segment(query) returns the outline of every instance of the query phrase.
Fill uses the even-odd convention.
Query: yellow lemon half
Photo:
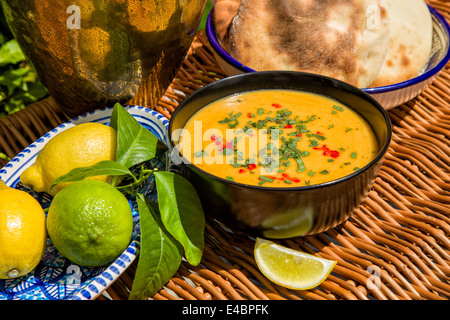
[[[83,123],[70,128],[60,133],[54,137],[45,145],[36,158],[35,163],[24,171],[21,175],[21,182],[38,192],[46,192],[54,196],[69,183],[60,183],[50,190],[51,185],[55,179],[78,167],[90,166],[105,160],[115,160],[116,146],[116,131],[112,127],[98,123]],[[87,178],[89,179],[106,181],[106,176]]]
[[[47,236],[45,222],[45,214],[38,201],[29,194],[24,191],[11,188],[6,186],[3,181],[0,181],[0,279],[10,279],[19,277],[28,273],[33,270],[37,266],[41,259],[45,250]]]
[[[285,247],[265,239],[257,238],[255,245],[254,254],[258,267],[263,274],[271,281],[282,286],[292,289],[301,290],[305,290],[313,288],[321,284],[328,276],[336,264],[336,261],[324,259],[313,255]]]

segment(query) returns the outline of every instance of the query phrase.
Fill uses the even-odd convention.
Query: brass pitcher
[[[25,55],[34,67],[40,79],[51,95],[68,115],[72,117],[93,110],[110,106],[117,102],[125,103],[132,99],[142,105],[150,108],[154,107],[167,89],[181,66],[197,30],[207,0],[0,0],[7,21],[16,39]]]

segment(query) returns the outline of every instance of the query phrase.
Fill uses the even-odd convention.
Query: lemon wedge
[[[328,276],[338,261],[325,259],[299,251],[285,247],[270,241],[257,237],[255,245],[254,254],[257,265],[261,272],[271,281],[287,288],[299,290],[305,290],[313,288],[321,284]]]

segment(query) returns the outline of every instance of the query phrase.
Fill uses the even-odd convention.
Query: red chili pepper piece
[[[233,150],[234,148],[233,142],[223,142],[222,149],[228,149]]]
[[[338,158],[340,154],[339,152],[335,150],[331,150],[325,145],[321,146],[323,147],[313,147],[313,149],[318,150],[323,150],[323,155],[325,156],[329,155],[333,158]]]
[[[214,141],[215,145],[219,146],[221,143],[219,140],[221,140],[214,134],[212,134],[211,137],[211,141]]]
[[[252,118],[252,116],[253,118],[252,113],[248,113],[247,116],[248,118]]]
[[[256,169],[257,165],[256,167],[256,164],[248,164],[247,166],[250,171],[254,169]]]
[[[276,103],[272,103],[272,106],[276,108],[282,108],[282,106],[280,104]]]
[[[240,169],[239,172],[240,174],[245,173],[245,170],[244,169]]]
[[[300,133],[295,136],[297,137],[302,137],[302,133]]]
[[[297,183],[301,181],[297,178],[293,177],[293,178],[289,176],[290,175],[286,173],[282,173],[282,177],[284,177],[279,180],[285,180],[283,179],[289,180],[295,183]]]
[[[292,128],[292,125],[290,124],[286,124],[285,123],[284,128]]]
[[[337,158],[339,157],[340,153],[337,151],[330,151],[330,155],[331,157],[336,159]]]
[[[318,150],[330,150],[325,146],[327,145],[324,145],[320,147],[313,147],[313,149]]]

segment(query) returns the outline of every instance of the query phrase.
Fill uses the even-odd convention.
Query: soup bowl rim
[[[305,191],[333,186],[350,180],[368,170],[383,159],[389,147],[392,136],[392,125],[387,111],[370,95],[364,91],[352,85],[330,77],[305,72],[295,71],[257,71],[250,73],[245,73],[227,77],[208,84],[197,90],[182,101],[175,109],[169,121],[168,133],[170,148],[173,152],[178,152],[177,158],[184,165],[192,170],[200,172],[204,176],[221,183],[238,187],[263,191],[272,192],[282,192]],[[189,105],[191,101],[204,91],[209,90],[213,87],[219,87],[225,82],[229,82],[236,78],[253,77],[264,74],[288,74],[323,79],[335,84],[341,89],[345,89],[352,94],[358,94],[369,102],[383,117],[387,132],[386,139],[383,145],[378,147],[377,155],[368,163],[354,172],[339,178],[324,182],[310,185],[293,187],[289,186],[283,187],[274,187],[242,183],[226,179],[210,173],[198,167],[179,153],[176,145],[174,145],[172,131],[173,133],[173,124],[174,120],[184,107]],[[240,91],[235,93],[240,93],[264,90],[270,90],[270,88],[254,89]],[[290,90],[309,93],[310,91],[286,88],[286,90]],[[211,103],[218,100],[232,95],[226,95],[210,102]],[[354,107],[344,104],[348,107],[357,112]],[[284,88],[275,88],[275,85],[273,89],[285,90]],[[337,99],[330,96],[322,95],[333,99]],[[206,106],[202,106],[199,110]],[[366,123],[369,120],[365,119]]]

